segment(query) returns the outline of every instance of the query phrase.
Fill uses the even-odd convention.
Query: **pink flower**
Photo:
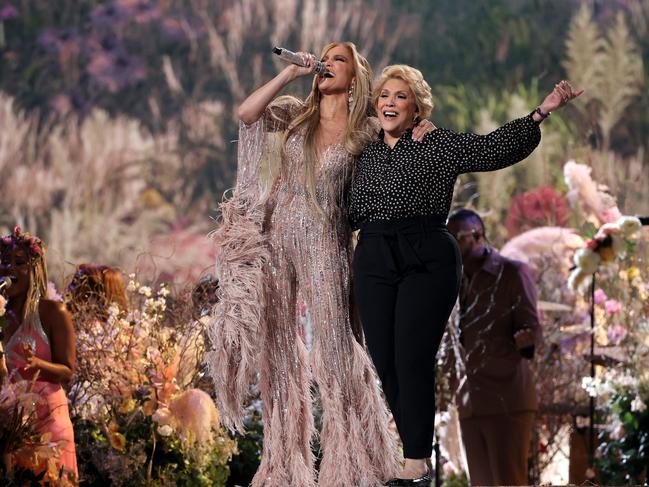
[[[619,301],[612,299],[610,299],[605,301],[605,310],[607,315],[613,315],[619,313],[621,310],[621,305]]]
[[[601,211],[600,215],[600,219],[605,222],[610,223],[616,222],[622,215],[620,211],[617,206],[613,206],[605,210]]]
[[[597,240],[593,239],[588,239],[585,243],[587,248],[594,250],[597,248],[598,244]]]
[[[14,229],[14,234],[18,234],[22,233],[22,231],[21,227],[17,226]]]
[[[607,334],[608,339],[612,342],[618,343],[622,341],[627,335],[627,331],[622,325],[616,324],[608,329]]]
[[[18,11],[15,7],[10,4],[6,4],[1,8],[0,9],[0,21],[4,21],[12,19],[18,17]]]
[[[608,298],[604,291],[600,288],[599,288],[595,291],[594,296],[594,300],[596,305],[599,305],[605,302]]]

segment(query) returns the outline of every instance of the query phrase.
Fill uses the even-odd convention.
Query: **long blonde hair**
[[[48,280],[46,260],[44,254],[41,257],[34,261],[30,270],[30,283],[24,307],[23,317],[23,321],[37,313],[40,299],[45,298],[47,293],[47,284]]]
[[[372,75],[369,63],[363,56],[359,54],[355,45],[351,42],[332,42],[324,47],[321,52],[321,58],[331,49],[338,46],[346,46],[351,53],[354,66],[354,77],[352,99],[347,119],[347,124],[344,136],[344,146],[346,151],[354,156],[359,155],[364,147],[371,139],[373,134],[368,125],[368,116],[371,112]],[[283,140],[283,152],[287,141],[296,131],[304,129],[304,155],[306,192],[310,203],[323,214],[317,199],[315,174],[318,161],[316,142],[317,130],[319,126],[319,106],[321,98],[321,94],[318,88],[318,78],[314,76],[310,93],[304,102],[302,110],[290,124]],[[286,153],[281,159],[286,160]]]

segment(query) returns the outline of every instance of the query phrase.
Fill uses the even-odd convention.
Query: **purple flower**
[[[0,7],[0,21],[4,21],[12,19],[18,17],[19,14],[18,11],[13,5],[9,4],[5,4],[1,9]]]
[[[168,17],[163,20],[161,24],[162,30],[163,35],[169,40],[175,42],[184,42],[188,40],[187,34],[180,20],[176,18]]]
[[[607,330],[607,336],[610,341],[616,343],[616,344],[622,341],[627,335],[627,330],[622,325],[616,324]]]
[[[98,54],[106,54],[114,56],[118,56],[127,53],[121,41],[114,33],[110,32],[102,35],[94,35],[89,37],[86,42],[86,53],[90,58]]]
[[[622,307],[619,301],[612,299],[610,299],[605,301],[605,310],[607,315],[612,315],[616,314],[620,312]]]
[[[72,29],[61,29],[45,28],[40,34],[38,38],[38,43],[47,51],[51,53],[58,53],[65,49],[66,50],[75,45],[76,45],[80,38],[76,30]]]
[[[142,61],[138,58],[122,54],[115,56],[103,53],[100,53],[93,58],[89,64],[88,71],[98,84],[102,85],[112,93],[114,93],[124,88],[134,85],[143,80],[146,76],[146,70]]]
[[[604,291],[600,288],[599,288],[595,291],[594,296],[594,301],[596,305],[599,305],[605,302],[608,298]]]

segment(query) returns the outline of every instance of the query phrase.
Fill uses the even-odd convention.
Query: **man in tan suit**
[[[457,400],[463,440],[465,446],[472,485],[528,485],[528,456],[535,413],[538,408],[534,379],[529,364],[541,336],[536,307],[536,288],[530,269],[523,263],[503,257],[498,252],[486,245],[484,225],[478,214],[470,210],[460,209],[449,215],[448,229],[457,239],[463,261],[463,279],[460,295],[460,341],[464,349],[466,360],[466,371],[457,388]]]

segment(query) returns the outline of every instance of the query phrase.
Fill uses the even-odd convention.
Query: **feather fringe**
[[[260,465],[251,483],[251,487],[285,487],[290,486],[315,487],[315,459],[310,444],[316,432],[312,412],[313,399],[310,389],[310,377],[307,351],[302,341],[298,337],[293,343],[296,347],[292,352],[281,357],[284,363],[275,365],[274,370],[262,369],[260,380],[260,385],[263,404],[263,417],[265,418],[263,451]],[[272,354],[272,346],[267,343],[263,345],[262,353]],[[277,372],[287,368],[293,373],[283,376]],[[275,381],[286,381],[286,387],[281,387]],[[266,336],[266,340],[273,341],[275,337]]]
[[[212,350],[206,354],[206,362],[216,389],[216,401],[224,426],[243,432],[243,408],[258,369],[258,338],[265,305],[265,285],[264,268],[269,259],[269,254],[266,237],[261,230],[262,207],[251,211],[248,201],[236,195],[220,205],[223,223],[213,234],[214,243],[219,249],[216,261],[216,273],[219,280],[219,303],[214,306],[207,328]]]
[[[323,426],[321,436],[321,442],[323,453],[319,476],[319,485],[330,487],[375,487],[396,476],[399,468],[399,455],[395,439],[388,430],[389,419],[388,410],[381,394],[376,373],[367,353],[359,343],[352,339],[350,367],[344,378],[336,377],[316,346],[312,352],[314,372],[319,385],[323,406]]]

